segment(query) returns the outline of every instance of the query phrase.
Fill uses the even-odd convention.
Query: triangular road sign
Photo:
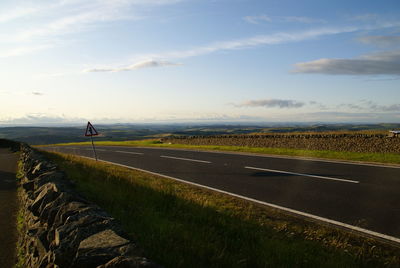
[[[98,132],[97,131],[90,122],[88,122],[87,127],[85,132],[85,136],[94,136],[98,135]]]

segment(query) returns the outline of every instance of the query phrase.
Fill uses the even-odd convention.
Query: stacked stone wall
[[[271,148],[285,148],[294,149],[317,150],[340,151],[367,153],[400,153],[400,137],[389,137],[385,135],[352,134],[271,134],[269,135],[232,135],[210,136],[186,136],[165,138],[162,142],[177,144],[200,145],[240,146]]]
[[[21,206],[20,215],[20,236],[18,244],[19,250],[19,266],[36,268],[55,267],[82,268],[99,267],[103,268],[120,267],[160,267],[154,263],[143,257],[143,253],[134,242],[129,240],[118,222],[98,206],[90,202],[75,192],[73,183],[66,179],[65,174],[57,170],[56,165],[47,160],[40,154],[28,146],[21,145],[21,170],[24,176],[21,180],[20,195]]]

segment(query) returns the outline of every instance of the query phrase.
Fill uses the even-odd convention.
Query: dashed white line
[[[354,183],[358,184],[360,182],[354,180],[344,179],[329,177],[316,175],[300,173],[285,171],[269,169],[253,167],[245,166],[246,169],[249,169],[263,171],[278,173],[287,174],[293,175],[310,177],[315,178],[329,180],[344,182],[350,183]]]
[[[169,156],[168,156],[163,155],[159,157],[166,158],[179,160],[188,161],[196,162],[205,163],[212,163],[209,161],[200,160],[194,159],[184,158]]]
[[[120,153],[132,154],[139,155],[143,155],[143,153],[136,152],[126,151],[114,151]]]
[[[107,163],[127,168],[134,170],[137,170],[151,174],[156,175],[167,178],[184,183],[215,191],[239,198],[257,203],[264,205],[290,213],[300,216],[306,217],[318,221],[335,226],[341,227],[345,229],[350,230],[372,237],[378,238],[399,244],[400,244],[400,238],[380,233],[349,224],[326,218],[308,213],[274,204],[255,199],[226,191],[211,187],[188,181],[174,177],[158,173],[143,169],[138,168],[109,161],[99,160],[101,162]],[[80,157],[94,160],[94,158],[90,157],[80,156]]]
[[[108,150],[102,149],[95,149],[98,151],[106,151]]]

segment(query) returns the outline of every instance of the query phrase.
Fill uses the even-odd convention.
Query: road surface
[[[326,221],[333,220],[341,223],[359,227],[390,236],[400,243],[400,167],[362,164],[293,158],[232,153],[210,152],[160,148],[98,146],[96,151],[99,159],[164,175],[215,189],[274,206],[283,207],[284,209],[316,218],[322,217]],[[61,152],[89,157],[93,157],[92,147],[82,146],[69,146],[67,147],[44,147],[45,150]]]

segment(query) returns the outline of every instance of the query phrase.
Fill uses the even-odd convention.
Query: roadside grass
[[[147,257],[166,267],[385,267],[395,267],[400,261],[400,250],[368,239],[333,228],[306,221],[254,203],[198,187],[142,172],[65,154],[42,152],[58,165],[76,185],[77,189],[90,200],[102,207],[121,222],[124,228],[145,252]]]
[[[25,256],[26,256],[24,248],[23,248],[18,242],[16,246],[17,258],[17,262],[14,267],[17,268],[24,268],[25,266],[25,261],[26,263]],[[24,229],[24,224],[25,220],[22,209],[21,208],[18,212],[17,217],[17,227],[18,235],[21,237],[23,235]]]
[[[222,151],[248,153],[253,153],[271,155],[291,156],[339,160],[363,162],[381,163],[388,164],[400,164],[400,154],[388,153],[368,153],[348,152],[313,150],[292,149],[284,148],[265,148],[257,147],[235,146],[202,145],[194,145],[174,144],[164,143],[157,139],[147,139],[149,140],[127,141],[100,141],[96,142],[96,145],[103,146],[130,146],[137,147],[141,146],[148,147],[154,147],[175,148],[199,150]],[[82,142],[78,143],[64,143],[49,145],[43,145],[46,146],[68,146],[91,145],[91,142]]]
[[[20,243],[20,240],[23,235],[25,222],[24,211],[21,205],[18,211],[16,219],[16,223],[18,235],[18,241],[16,245],[17,261],[17,262],[14,266],[14,268],[24,268],[25,266],[26,259],[25,258],[26,254],[24,249]],[[20,181],[24,176],[23,167],[23,163],[20,159],[17,164],[18,164],[16,176],[17,181]],[[18,189],[18,197],[20,201],[21,199],[21,189]]]

